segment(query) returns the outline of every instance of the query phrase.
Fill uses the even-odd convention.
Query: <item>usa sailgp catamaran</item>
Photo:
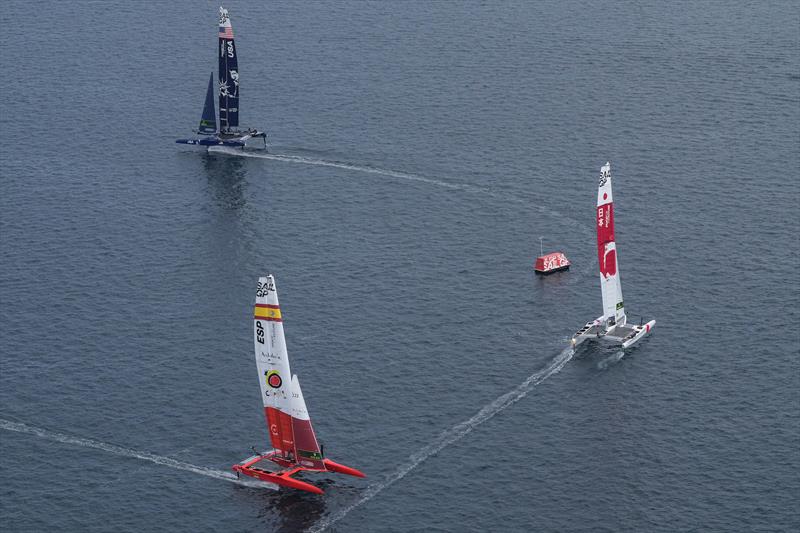
[[[603,307],[603,315],[588,323],[572,337],[572,345],[576,346],[586,340],[600,340],[616,344],[621,344],[623,348],[629,347],[648,334],[657,322],[653,319],[645,324],[633,325],[628,324],[622,296],[615,242],[613,204],[610,164],[607,162],[601,169],[598,192],[596,217],[597,233],[597,247]]]
[[[175,143],[205,146],[227,146],[244,148],[249,139],[262,138],[266,149],[266,133],[255,129],[239,130],[239,70],[233,33],[228,11],[220,6],[219,27],[218,66],[219,70],[217,91],[215,91],[213,72],[209,81],[203,113],[198,130],[199,138],[189,139],[178,139]],[[219,114],[219,129],[217,129],[216,112],[214,105],[214,92],[218,92]]]
[[[335,462],[325,458],[314,432],[297,376],[291,374],[284,335],[282,317],[273,276],[259,277],[254,314],[254,337],[255,355],[266,421],[273,449],[253,456],[233,466],[234,471],[265,481],[318,494],[324,493],[321,489],[311,484],[290,477],[301,471],[322,472],[337,472],[363,478],[364,474],[358,470]]]

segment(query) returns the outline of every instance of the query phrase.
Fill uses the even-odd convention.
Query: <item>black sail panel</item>
[[[215,135],[217,132],[216,116],[214,104],[214,86],[213,71],[210,76],[209,82],[207,90],[205,103],[198,131],[198,133],[205,135]]]
[[[219,106],[220,131],[225,131],[232,128],[237,128],[239,124],[238,114],[239,110],[239,75],[236,51],[231,23],[226,9],[220,7],[219,32]]]

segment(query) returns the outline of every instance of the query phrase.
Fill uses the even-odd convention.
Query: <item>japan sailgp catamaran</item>
[[[633,325],[628,324],[622,296],[614,232],[614,217],[610,165],[608,161],[601,169],[597,201],[596,221],[597,231],[597,247],[603,307],[603,315],[588,323],[572,337],[572,346],[576,346],[586,340],[600,340],[622,345],[626,349],[648,334],[657,322],[653,319],[645,324]]]
[[[219,70],[217,91],[215,91],[213,72],[209,82],[202,116],[198,130],[199,138],[189,139],[178,139],[175,143],[205,146],[227,146],[244,148],[249,139],[262,138],[266,149],[266,133],[255,129],[239,130],[239,88],[240,82],[237,56],[232,27],[227,10],[220,6],[219,27],[218,66]],[[218,93],[219,113],[219,129],[217,129],[216,112],[214,105],[214,92]]]
[[[314,485],[290,477],[301,471],[322,472],[337,472],[363,478],[364,474],[358,470],[327,459],[316,438],[297,377],[291,374],[284,335],[282,317],[273,276],[259,277],[254,314],[254,337],[255,355],[266,421],[273,449],[253,456],[233,466],[234,471],[265,481],[288,487],[319,494],[324,492]]]

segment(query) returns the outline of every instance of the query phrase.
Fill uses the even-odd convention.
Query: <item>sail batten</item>
[[[219,84],[218,88],[220,131],[226,131],[239,126],[239,76],[238,63],[232,27],[227,10],[220,6],[219,27],[219,59],[218,63],[219,69]]]

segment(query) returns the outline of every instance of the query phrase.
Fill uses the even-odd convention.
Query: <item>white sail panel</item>
[[[264,407],[273,407],[289,415],[291,407],[291,373],[286,346],[281,312],[275,284],[274,277],[270,275],[258,279],[257,294],[254,312],[254,341],[255,353]]]
[[[291,375],[283,328],[282,315],[278,300],[274,278],[270,276],[259,278],[254,313],[254,337],[255,355],[266,420],[272,445],[276,449],[280,450],[286,457],[296,456],[294,445],[294,430],[290,413],[291,407]]]
[[[291,416],[299,420],[310,420],[310,418],[298,379],[295,374],[292,379]]]

